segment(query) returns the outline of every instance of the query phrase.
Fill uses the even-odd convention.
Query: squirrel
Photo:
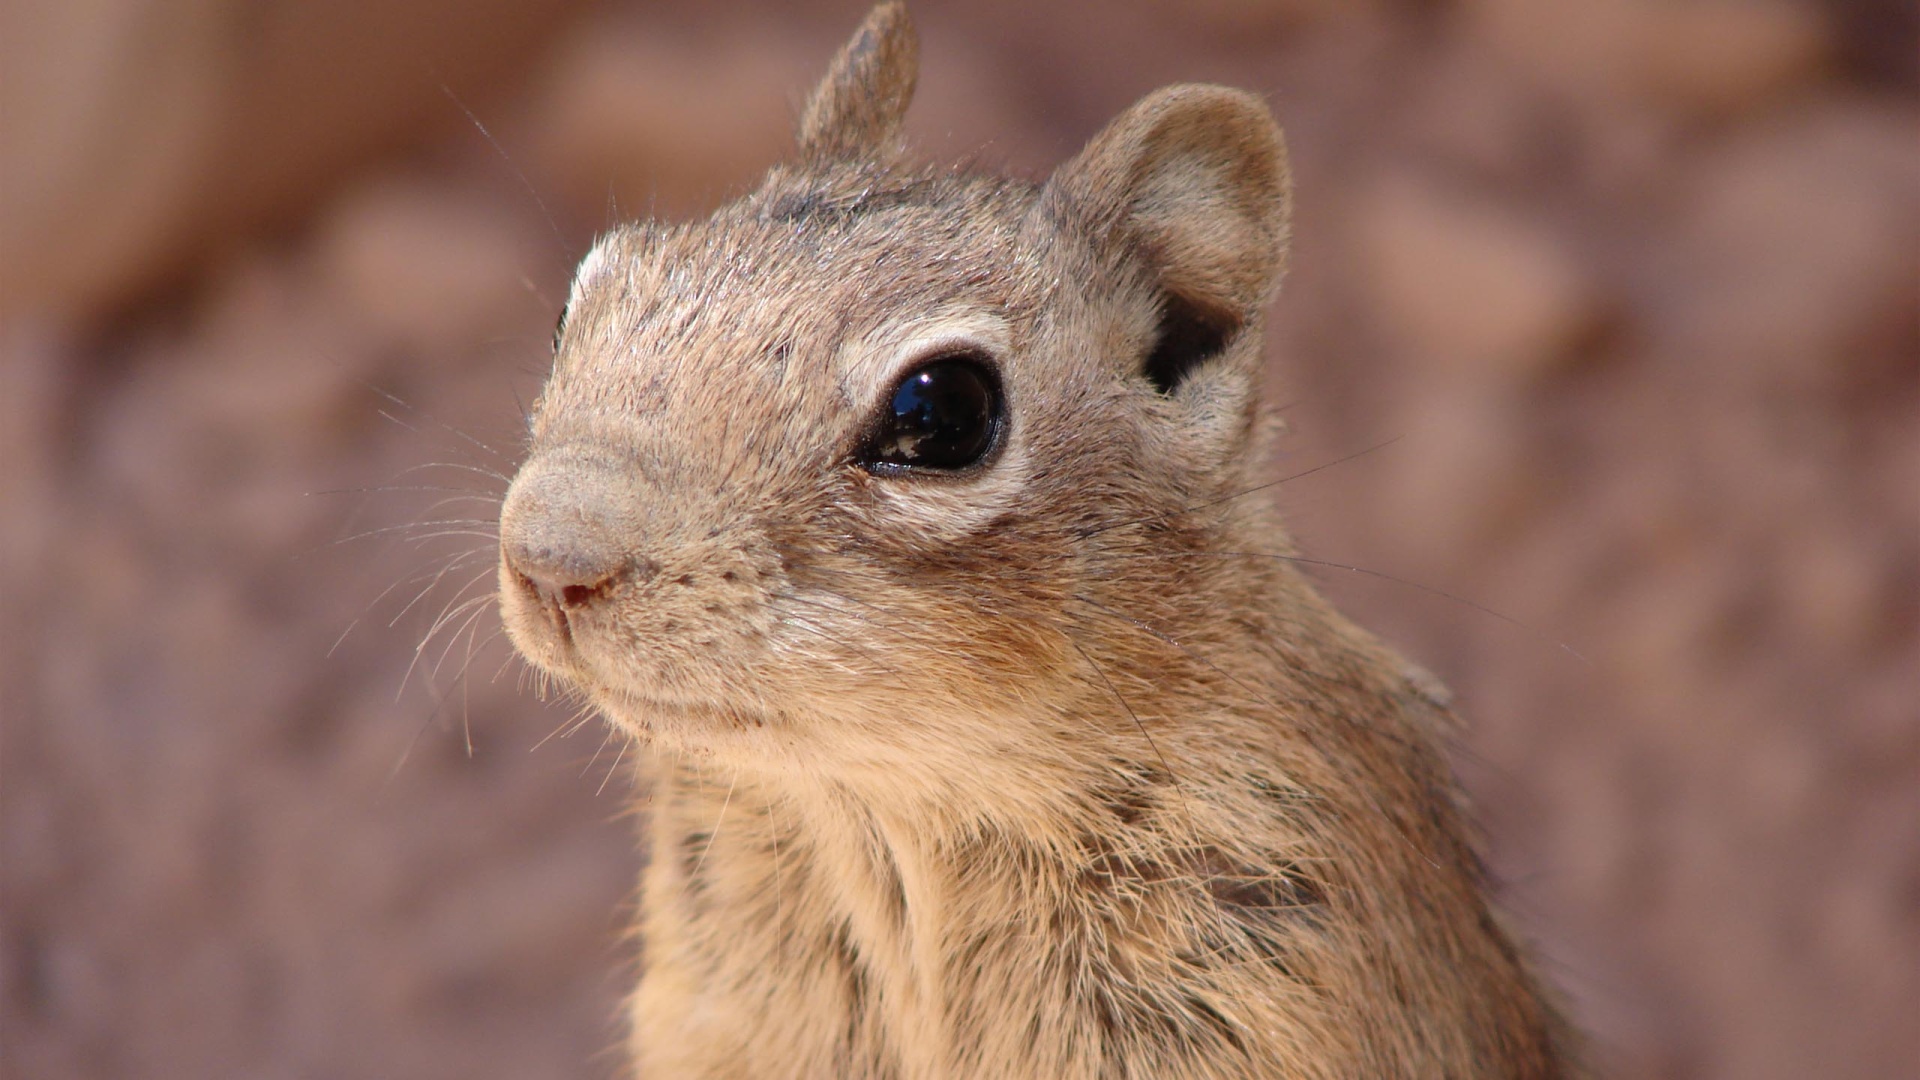
[[[617,226],[584,256],[560,320],[554,368],[531,413],[529,449],[500,510],[499,605],[519,653],[643,746],[650,852],[640,903],[644,971],[631,1007],[633,1052],[645,1077],[1072,1078],[1576,1076],[1577,1039],[1499,918],[1440,741],[1452,718],[1443,690],[1330,608],[1288,560],[1290,542],[1261,491],[1275,424],[1259,406],[1263,312],[1277,290],[1289,233],[1290,177],[1280,129],[1255,95],[1211,85],[1171,85],[1128,108],[1042,184],[909,163],[900,128],[916,80],[917,40],[900,4],[874,8],[803,106],[796,157],[704,222]]]

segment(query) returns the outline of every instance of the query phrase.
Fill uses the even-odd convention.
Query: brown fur
[[[904,12],[890,3],[869,17],[803,112],[800,160],[704,223],[620,227],[583,262],[524,465],[502,510],[502,606],[515,643],[534,664],[577,688],[649,752],[652,856],[644,887],[645,975],[634,1005],[635,1049],[647,1077],[1563,1077],[1565,1029],[1494,916],[1437,741],[1450,717],[1419,675],[1324,604],[1284,559],[1288,542],[1257,488],[1267,456],[1257,399],[1262,313],[1278,281],[1286,235],[1288,184],[1281,137],[1258,99],[1220,87],[1172,86],[1133,106],[1044,185],[906,167],[895,152],[915,54]],[[900,365],[951,339],[989,351],[999,366],[1012,419],[998,456],[964,477],[874,476],[851,458]],[[1169,326],[1225,345],[1162,392],[1142,365]]]

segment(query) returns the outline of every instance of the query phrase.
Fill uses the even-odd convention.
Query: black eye
[[[900,468],[959,470],[978,463],[995,446],[1003,412],[999,382],[991,368],[971,354],[940,357],[911,371],[897,384],[861,457],[865,466],[882,472]]]

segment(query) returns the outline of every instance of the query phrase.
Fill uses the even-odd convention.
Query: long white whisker
[[[435,426],[506,464],[513,464],[512,458],[468,433],[427,414],[396,395],[376,385],[362,382],[373,392],[394,405],[426,420]],[[407,424],[384,410],[380,410],[381,414],[397,424],[415,431],[419,429]]]
[[[700,855],[687,876],[692,879],[697,876],[716,839],[723,822],[738,780],[738,773],[734,772],[733,776],[719,812]]]
[[[631,741],[624,738],[614,759],[600,785],[596,790],[595,797],[599,797],[618,769],[625,752]]]

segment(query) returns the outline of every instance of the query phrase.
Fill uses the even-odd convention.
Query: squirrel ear
[[[1222,341],[1266,305],[1281,273],[1288,232],[1290,182],[1282,134],[1261,100],[1247,93],[1215,86],[1178,84],[1150,94],[1113,121],[1048,181],[1043,198],[1064,220],[1081,222],[1099,251],[1130,250],[1152,267],[1169,305]]]
[[[873,159],[892,155],[917,78],[917,39],[903,4],[893,0],[876,6],[834,60],[826,76],[811,93],[799,122],[798,141],[802,157],[810,162]]]

